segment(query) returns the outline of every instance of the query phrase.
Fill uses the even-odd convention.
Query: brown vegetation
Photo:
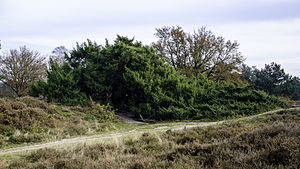
[[[85,107],[75,106],[71,107],[65,106],[61,106],[50,104],[38,99],[30,97],[23,97],[15,99],[6,99],[4,98],[0,99],[0,147],[12,144],[29,143],[60,139],[78,135],[91,134],[105,130],[112,129],[115,127],[110,123],[100,121],[105,117],[109,120],[113,120],[114,112],[107,106],[103,106],[93,103],[89,106]]]
[[[291,101],[290,103],[291,107],[300,107],[300,100],[296,101]]]
[[[7,53],[0,56],[0,81],[10,88],[14,93],[18,97],[27,95],[29,86],[33,83],[44,78],[46,74],[46,68],[45,57],[41,57],[37,51],[32,51],[28,49],[24,46],[25,47],[20,47],[20,50],[15,49],[11,50]]]
[[[180,26],[174,27],[176,26],[159,28],[155,34],[158,39],[157,42],[152,44],[158,54],[162,54],[168,63],[175,68],[175,69],[188,76],[196,76],[202,73],[210,79],[218,82],[241,83],[239,72],[239,67],[245,59],[243,58],[242,54],[238,51],[239,45],[236,41],[225,40],[223,37],[214,35],[212,32],[203,27],[191,33],[186,33]]]
[[[222,124],[218,126],[203,128],[196,128],[179,131],[169,131],[161,136],[145,133],[142,137],[137,140],[127,139],[123,145],[101,144],[79,146],[71,150],[44,149],[34,152],[27,156],[22,160],[15,161],[8,166],[10,168],[300,168],[300,142],[299,144],[300,137],[300,110],[293,110],[248,120]]]

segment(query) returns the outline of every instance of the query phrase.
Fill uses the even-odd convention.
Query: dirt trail
[[[124,122],[128,123],[143,124],[149,124],[144,122],[134,120],[133,117],[134,116],[129,116],[122,113],[123,114],[120,113],[116,115],[117,117],[121,118]]]
[[[145,129],[139,129],[139,128],[132,130],[124,132],[118,132],[110,134],[103,134],[88,136],[84,136],[56,141],[40,144],[21,147],[12,148],[0,150],[0,155],[5,155],[13,153],[17,153],[29,151],[36,150],[44,148],[49,148],[59,146],[65,146],[73,144],[84,143],[92,141],[99,141],[107,139],[112,139],[129,136],[134,133],[135,134],[141,134],[145,132],[149,132],[153,133],[162,132],[169,130],[180,130],[188,128],[197,127],[203,127],[221,124],[228,121],[232,121],[249,119],[264,115],[269,114],[275,113],[284,110],[282,109],[278,109],[280,110],[276,110],[267,112],[252,116],[241,118],[234,120],[227,120],[215,122],[193,122],[175,125],[176,126],[164,126],[149,130]],[[288,110],[296,109],[298,108],[292,108]]]

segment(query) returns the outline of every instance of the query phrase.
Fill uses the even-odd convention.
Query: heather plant
[[[192,128],[179,131],[168,131],[161,135],[148,133],[144,133],[140,138],[134,139],[125,139],[123,144],[119,145],[99,143],[90,145],[81,145],[68,150],[64,149],[44,149],[37,151],[25,156],[23,159],[10,162],[8,168],[36,168],[40,167],[47,168],[127,168],[225,168],[269,168],[273,169],[282,168],[299,168],[300,147],[299,138],[300,140],[299,110],[294,110],[290,111],[283,111],[276,114],[269,115],[251,120],[229,122],[216,126]]]
[[[105,105],[101,105],[98,103],[96,103],[92,101],[91,106],[91,110],[92,108],[90,116],[84,116],[87,117],[95,117],[99,120],[98,121],[104,122],[108,122],[113,120],[115,116],[115,113],[111,106],[109,104]]]
[[[113,120],[114,116],[113,115],[114,111],[108,106],[97,105],[93,108],[88,106],[84,107],[56,105],[50,104],[36,98],[26,96],[15,99],[0,98],[0,147],[7,145],[14,144],[29,143],[45,141],[66,138],[72,136],[90,134],[114,129],[114,125],[108,122]],[[93,115],[98,118],[92,120],[86,119],[86,115]],[[107,117],[103,115],[105,113],[105,115],[112,115]],[[99,112],[104,113],[99,115]]]
[[[4,139],[5,139],[3,135],[0,135],[0,149],[4,143]]]

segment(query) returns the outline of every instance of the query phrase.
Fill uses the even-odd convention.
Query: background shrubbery
[[[273,62],[269,64],[264,65],[266,66],[260,70],[255,67],[256,66],[250,67],[244,64],[242,65],[241,72],[242,74],[241,79],[247,82],[251,85],[256,89],[261,90],[263,90],[269,94],[289,98],[293,100],[300,100],[300,78],[298,77],[294,77],[288,74],[287,75],[282,67],[281,69],[281,65],[274,62]]]
[[[79,46],[71,52],[70,56],[66,56],[66,62],[61,66],[52,61],[50,70],[48,72],[48,78],[47,82],[40,81],[31,87],[31,95],[36,96],[45,96],[48,100],[65,104],[85,103],[90,96],[95,101],[102,104],[109,104],[121,111],[134,113],[138,117],[156,119],[160,120],[177,119],[182,119],[221,118],[240,115],[248,115],[276,108],[277,107],[286,105],[286,103],[275,97],[267,95],[265,92],[255,90],[251,87],[247,85],[238,85],[223,83],[217,83],[209,80],[200,74],[196,77],[187,77],[181,74],[168,64],[162,56],[155,53],[154,49],[128,38],[118,36],[113,45],[107,43],[104,47],[90,41]]]

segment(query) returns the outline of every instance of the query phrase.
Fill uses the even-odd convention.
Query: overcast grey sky
[[[256,66],[260,68],[273,61],[282,65],[286,72],[295,76],[300,76],[300,0],[146,0],[111,0],[107,1],[97,0],[0,0],[0,38],[2,45],[2,52],[25,45],[30,49],[39,51],[42,55],[49,55],[54,48],[58,46],[65,46],[69,49],[73,48],[77,42],[83,43],[87,38],[102,44],[107,37],[112,42],[117,34],[130,37],[135,37],[136,40],[141,41],[146,44],[156,41],[154,34],[157,27],[178,25],[188,32],[205,26],[215,34],[225,37],[228,40],[237,40],[240,44],[240,51],[247,58],[245,63],[251,66]]]

